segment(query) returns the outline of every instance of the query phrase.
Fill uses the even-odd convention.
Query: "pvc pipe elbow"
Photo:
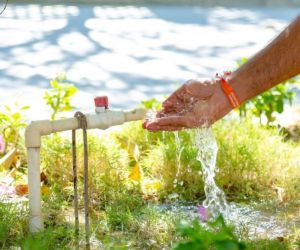
[[[30,123],[27,127],[25,131],[25,146],[28,148],[34,148],[41,147],[41,136],[44,135],[50,134],[52,130],[52,126],[51,121],[47,120],[42,120],[38,121],[34,121]]]

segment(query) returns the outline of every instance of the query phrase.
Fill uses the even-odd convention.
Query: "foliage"
[[[23,113],[23,111],[29,109],[29,107],[27,106],[19,106],[18,103],[15,103],[15,107],[11,107],[7,105],[3,107],[5,108],[4,109],[0,114],[0,134],[4,135],[5,142],[15,147],[18,143],[21,135],[20,134],[21,130],[27,125],[26,119]]]
[[[187,239],[179,243],[175,246],[174,250],[199,250],[197,249],[208,250],[212,249],[221,250],[241,250],[246,249],[245,243],[239,241],[237,237],[234,233],[232,228],[227,226],[224,221],[223,217],[220,215],[215,221],[206,223],[206,227],[200,224],[199,219],[195,219],[192,223],[188,222],[182,223],[178,226],[179,233]]]
[[[73,228],[65,224],[58,224],[54,227],[50,226],[44,231],[33,235],[28,232],[28,227],[27,223],[28,217],[28,213],[27,206],[20,204],[0,203],[0,249],[12,249],[11,246],[17,247],[21,245],[23,250],[42,249],[52,250],[59,249],[71,249],[67,247],[74,242],[73,236]],[[46,222],[48,225],[49,223],[47,220]]]
[[[149,110],[153,109],[157,110],[161,109],[162,105],[156,98],[153,98],[148,100],[142,101],[142,103],[143,107]]]
[[[36,234],[28,234],[26,238],[23,240],[22,247],[23,250],[41,249],[50,250],[54,250],[58,249],[62,250],[67,249],[72,249],[72,247],[70,247],[70,240],[72,239],[73,231],[71,228],[63,225],[57,225],[56,227],[52,227],[48,228],[44,231]]]
[[[26,232],[26,224],[27,216],[23,216],[27,214],[27,212],[24,205],[23,207],[22,205],[18,207],[14,204],[4,203],[0,202],[0,249],[8,249],[8,246],[10,246],[19,241],[23,238]]]
[[[74,108],[71,104],[71,97],[77,92],[77,88],[73,85],[65,82],[67,80],[65,75],[62,74],[60,75],[50,81],[51,89],[51,90],[45,92],[44,99],[45,100],[47,105],[49,105],[52,110],[51,118],[53,121],[56,117],[58,113],[68,111],[74,109]]]
[[[292,101],[296,93],[288,89],[287,83],[288,84],[296,83],[298,81],[295,79],[291,79],[284,82],[257,96],[246,102],[239,107],[239,111],[240,117],[246,117],[249,113],[259,118],[261,125],[263,117],[265,117],[267,121],[267,125],[273,125],[276,119],[276,113],[281,113],[284,111],[284,107],[285,101],[288,101],[291,106]],[[247,62],[247,58],[243,58],[238,62],[238,67]]]
[[[292,244],[290,244],[290,248],[288,243],[283,241],[281,238],[281,240],[275,239],[270,240],[268,239],[263,239],[259,240],[247,241],[247,249],[252,250],[281,250],[294,249],[298,249],[299,248],[294,248],[293,249]]]
[[[126,124],[111,132],[93,134],[89,132],[88,143],[89,151],[89,180],[91,205],[90,209],[92,233],[95,238],[102,241],[105,249],[169,249],[182,239],[198,244],[200,240],[217,246],[222,240],[237,247],[240,243],[232,233],[231,228],[222,223],[221,219],[216,224],[210,224],[209,230],[200,224],[196,226],[192,224],[186,226],[192,228],[183,232],[182,236],[175,235],[175,225],[179,218],[172,214],[164,213],[158,210],[152,203],[198,201],[204,197],[201,165],[196,159],[198,149],[194,145],[193,131],[186,130],[178,132],[179,142],[175,140],[175,134],[171,132],[163,132],[151,133],[143,129],[140,121]],[[217,183],[224,188],[228,198],[235,201],[271,200],[286,204],[286,202],[299,199],[300,189],[298,184],[300,179],[299,166],[300,144],[285,142],[275,128],[267,129],[246,119],[241,121],[226,120],[216,123],[213,129],[219,145]],[[0,248],[6,249],[15,246],[21,246],[25,249],[70,249],[74,246],[73,229],[66,221],[65,213],[72,211],[73,196],[71,142],[67,135],[55,134],[43,138],[43,146],[41,150],[42,170],[47,177],[50,191],[50,195],[43,195],[43,207],[46,220],[47,230],[35,236],[29,234],[27,230],[27,210],[0,204]],[[275,241],[247,241],[248,249],[284,249],[285,244]],[[83,193],[83,168],[82,139],[78,135],[78,170],[79,190],[81,199]],[[140,180],[131,180],[130,174],[137,163],[143,172]],[[161,104],[153,99],[144,103],[147,107],[157,109]],[[278,197],[278,188],[283,189],[283,197]],[[149,183],[156,183],[150,191],[148,191]],[[82,198],[79,205],[83,207]]]
[[[300,174],[298,170],[300,166],[300,161],[297,159],[300,154],[300,144],[289,141],[285,142],[277,129],[265,128],[257,124],[253,124],[249,118],[242,121],[220,121],[214,127],[214,131],[219,148],[217,162],[220,169],[217,178],[220,185],[223,186],[228,197],[232,199],[253,199],[266,200],[270,199],[285,202],[299,198],[300,189],[296,188],[300,178]],[[278,194],[280,189],[283,195]]]
[[[298,169],[300,161],[297,160],[300,153],[300,145],[290,141],[285,142],[276,128],[265,128],[257,124],[253,124],[249,118],[242,121],[232,120],[223,120],[215,124],[213,128],[219,148],[217,163],[220,170],[217,174],[217,183],[224,188],[226,193],[230,199],[241,200],[247,199],[258,200],[268,199],[279,202],[298,199],[300,190],[297,186],[300,176]],[[139,146],[140,154],[139,161],[145,176],[152,179],[159,179],[163,187],[155,193],[162,201],[175,194],[179,199],[192,201],[202,198],[204,194],[201,168],[201,164],[196,160],[197,149],[194,145],[193,132],[188,130],[177,132],[181,143],[176,145],[173,132],[164,132],[150,133],[141,128],[141,123],[137,122],[124,125],[122,129],[113,133],[113,137],[121,137],[125,140],[130,140]],[[284,196],[280,197],[278,190],[283,189]]]

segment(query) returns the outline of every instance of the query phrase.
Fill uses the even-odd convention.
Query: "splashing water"
[[[148,111],[146,114],[146,120],[150,121],[154,121],[156,118],[156,116],[157,110],[155,110],[154,108],[149,110]],[[149,138],[148,137],[149,133],[146,129],[146,140],[147,144],[149,142]]]
[[[276,217],[272,215],[267,215],[248,206],[244,206],[233,203],[227,203],[225,194],[216,184],[215,179],[215,175],[218,169],[216,163],[218,148],[214,135],[211,128],[206,127],[202,128],[199,128],[192,132],[194,136],[194,142],[198,150],[197,160],[201,162],[204,185],[204,189],[206,197],[202,204],[208,213],[208,219],[215,219],[220,214],[222,214],[227,223],[234,224],[239,231],[243,228],[247,228],[248,232],[248,237],[253,238],[260,236],[271,238],[278,237],[286,234],[291,225],[287,222],[278,221]]]
[[[295,223],[294,221],[288,221],[279,219],[278,215],[266,213],[255,208],[253,206],[227,202],[225,194],[217,185],[215,181],[215,175],[218,170],[216,163],[218,148],[213,132],[210,127],[204,127],[189,131],[194,139],[194,144],[198,149],[197,160],[201,163],[202,167],[201,173],[203,177],[204,185],[204,189],[206,197],[202,204],[204,211],[202,211],[203,215],[203,221],[205,221],[207,217],[213,220],[221,213],[227,223],[235,225],[237,232],[246,230],[249,239],[265,238],[274,238],[283,236],[288,233]],[[158,211],[170,213],[181,217],[187,219],[199,218],[199,206],[194,204],[181,204],[176,202],[158,205],[154,205]],[[181,167],[180,159],[183,148],[178,132],[174,132],[174,136],[176,148],[176,163],[177,167],[176,172],[176,176],[174,182],[174,188],[178,185],[178,178],[180,173]],[[156,111],[150,111],[147,115],[148,120],[152,120],[156,119],[155,115]],[[192,171],[189,167],[188,169],[189,174]],[[176,193],[176,199],[178,196]]]
[[[229,213],[229,209],[224,192],[217,186],[215,181],[216,165],[216,160],[218,149],[216,141],[211,128],[203,127],[205,128],[199,128],[194,131],[195,138],[194,142],[198,150],[197,160],[201,162],[202,168],[202,172],[204,184],[204,189],[206,197],[203,203],[203,205],[208,211],[210,218],[216,218],[221,213],[226,219]]]

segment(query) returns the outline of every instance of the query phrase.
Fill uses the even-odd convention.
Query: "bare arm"
[[[241,67],[230,75],[227,79],[235,90],[242,103],[278,84],[300,73],[300,15],[275,39],[266,47],[257,54]],[[210,125],[224,116],[232,110],[228,100],[222,90],[218,81],[190,80],[173,93],[163,104],[162,110],[157,113],[157,119],[149,121],[145,121],[143,125],[146,129],[154,131],[161,130],[179,130],[183,128],[192,128],[201,126],[204,124]]]
[[[228,80],[236,91],[242,102],[243,102],[267,90],[281,82],[286,80],[300,73],[300,15],[299,17],[294,21],[276,38],[267,46],[232,74]]]

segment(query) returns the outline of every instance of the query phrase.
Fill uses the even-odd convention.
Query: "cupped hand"
[[[226,96],[224,94],[218,81],[212,80],[190,80],[184,84],[172,94],[163,102],[162,109],[156,113],[156,119],[145,120],[143,124],[144,128],[151,131],[158,131],[162,130],[167,131],[173,131],[180,130],[184,128],[194,128],[204,126],[209,126],[227,114],[232,108],[229,103]]]

